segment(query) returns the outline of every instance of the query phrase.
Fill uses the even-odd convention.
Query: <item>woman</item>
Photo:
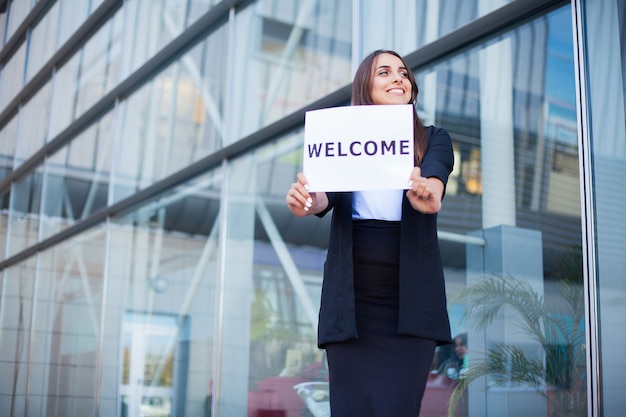
[[[447,180],[454,163],[450,138],[446,131],[430,126],[425,128],[414,111],[415,166],[408,180],[408,190],[389,190],[339,193],[309,192],[306,178],[301,172],[287,193],[286,201],[291,212],[298,216],[314,215],[322,216],[333,209],[328,252],[324,268],[318,335],[318,345],[326,350],[329,368],[331,417],[398,417],[418,417],[428,375],[436,345],[451,343],[442,264],[440,258],[436,227],[437,214],[441,208]],[[379,49],[366,57],[357,70],[352,89],[353,105],[389,105],[415,103],[418,89],[414,76],[397,52]]]

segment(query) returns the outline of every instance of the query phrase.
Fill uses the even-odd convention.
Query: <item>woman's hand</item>
[[[322,192],[316,193],[317,192],[309,193],[308,189],[309,187],[306,178],[302,172],[297,175],[297,182],[292,184],[285,198],[287,204],[291,212],[295,215],[301,217],[311,214],[316,214],[324,210],[328,205],[328,199],[326,194]]]
[[[444,186],[442,181],[435,177],[426,178],[421,176],[421,168],[415,167],[412,172],[409,181],[410,187],[406,194],[409,201],[415,210],[427,214],[432,214],[436,213],[441,209]]]

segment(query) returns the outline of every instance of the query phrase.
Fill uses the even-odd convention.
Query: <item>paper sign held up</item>
[[[368,105],[337,107],[306,112],[305,123],[303,171],[308,181],[312,191],[354,191],[396,189],[406,189],[414,161],[413,128],[413,105]]]

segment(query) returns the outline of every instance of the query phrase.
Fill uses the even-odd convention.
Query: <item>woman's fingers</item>
[[[308,183],[304,174],[300,173],[297,176],[297,182],[292,184],[287,194],[286,199],[287,204],[291,211],[298,215],[306,214],[315,204],[315,193],[309,193],[308,188],[309,188]]]
[[[414,195],[421,199],[427,199],[432,197],[433,193],[428,184],[427,178],[421,176],[421,171],[419,167],[415,167],[412,172],[410,177],[409,184],[410,188],[409,191]]]

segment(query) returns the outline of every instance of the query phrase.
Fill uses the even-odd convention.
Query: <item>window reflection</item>
[[[21,23],[31,10],[34,3],[27,1],[12,1],[7,4],[8,13],[8,17],[7,32],[6,36],[8,40],[19,27]]]
[[[73,118],[76,119],[92,106],[120,82],[120,57],[123,35],[123,14],[119,12],[95,34],[90,38],[78,54],[80,61],[78,77],[74,85],[77,92]]]
[[[16,149],[18,122],[19,117],[16,114],[0,131],[0,178],[5,178],[13,171],[15,151]],[[10,193],[6,192],[0,196],[0,208],[5,214],[8,210],[9,206],[9,200]],[[5,253],[4,251],[0,251],[0,259],[4,259]],[[6,222],[6,216],[0,216]],[[2,229],[6,234],[6,229]]]
[[[24,84],[23,73],[24,75],[26,48],[26,44],[22,44],[18,49],[11,57],[7,63],[5,63],[0,71],[0,90],[3,92],[0,95],[0,111],[5,109],[5,108],[22,88]]]
[[[423,403],[423,416],[445,415],[449,398],[458,400],[457,415],[491,415],[470,405],[491,403],[499,416],[508,414],[504,401],[522,402],[525,415],[562,415],[586,408],[584,338],[581,304],[582,287],[578,172],[577,149],[572,146],[575,133],[573,54],[570,42],[563,42],[570,20],[568,7],[532,22],[486,46],[469,51],[420,74],[422,101],[418,104],[425,120],[446,127],[451,133],[458,162],[439,218],[440,238],[445,269],[453,334],[460,336],[467,350],[461,359],[454,348],[438,351]],[[248,412],[305,412],[307,395],[299,396],[298,383],[319,383],[314,390],[320,399],[324,399],[324,356],[316,349],[316,337],[307,312],[310,307],[316,310],[327,236],[326,219],[294,219],[284,206],[284,194],[300,169],[301,132],[295,132],[231,165],[228,230],[234,241],[228,245],[225,270],[228,277],[225,321],[238,330],[237,336],[225,334],[224,344],[249,350],[248,393],[223,385],[224,394],[230,398],[247,398]],[[483,110],[492,99],[509,118],[499,118]],[[223,360],[226,368],[244,360],[243,352],[229,353]],[[506,152],[512,163],[493,170],[501,152]],[[500,366],[479,377],[478,370],[499,358]],[[502,188],[498,171],[512,176],[503,193],[492,194]],[[484,66],[493,65],[497,72],[508,71],[508,76],[493,78]],[[531,314],[535,332],[529,335],[527,316]],[[490,141],[495,126],[505,133]],[[557,83],[551,78],[556,66],[561,73]],[[505,309],[489,315],[486,306]],[[495,214],[484,209],[493,202]],[[512,59],[502,64],[501,53]],[[481,325],[479,313],[488,315]]]
[[[58,30],[58,37],[57,45],[61,45],[66,42],[69,38],[80,26],[89,15],[89,10],[90,4],[95,2],[79,2],[77,3],[72,0],[57,0],[60,4],[60,8]]]
[[[583,24],[579,31],[586,35],[583,50],[585,76],[587,81],[588,113],[583,123],[588,123],[589,129],[586,133],[589,143],[585,160],[586,187],[592,195],[585,195],[587,208],[594,216],[592,221],[586,222],[586,254],[590,269],[589,285],[592,296],[591,311],[597,310],[599,321],[590,340],[598,344],[589,346],[595,366],[599,369],[598,381],[594,389],[603,400],[594,404],[594,413],[600,415],[619,415],[625,410],[624,383],[624,367],[614,365],[619,362],[626,345],[623,321],[615,318],[626,316],[626,288],[624,277],[626,266],[626,222],[624,216],[626,209],[626,184],[621,173],[626,162],[626,56],[626,2],[622,0],[611,0],[596,4],[582,3]]]
[[[99,363],[102,315],[105,291],[104,279],[105,251],[105,235],[103,227],[96,227],[85,233],[43,252],[32,260],[37,262],[37,281],[33,309],[35,328],[29,351],[32,356],[29,363],[38,365],[31,368],[31,377],[37,377],[41,382],[25,392],[31,404],[36,402],[45,410],[52,410],[65,415],[85,415],[93,412],[97,400],[94,394],[97,390],[99,370],[94,364]],[[62,385],[57,381],[66,381]]]
[[[2,345],[0,351],[0,368],[5,376],[5,381],[10,381],[13,385],[13,401],[9,403],[5,402],[5,409],[12,408],[20,411],[25,406],[27,382],[29,374],[30,364],[29,350],[23,347],[31,345],[31,335],[35,334],[35,340],[38,340],[38,335],[33,332],[33,319],[35,276],[34,262],[30,260],[2,271],[0,275],[0,281],[2,285],[2,307],[0,311],[0,325],[2,329]]]
[[[178,0],[163,2],[156,2],[152,0],[139,0],[126,5],[127,18],[133,28],[130,32],[130,38],[125,40],[125,54],[130,63],[126,76],[131,74],[181,33],[185,27],[184,22],[185,16],[186,0]]]
[[[201,159],[222,146],[224,127],[223,107],[224,103],[226,70],[226,30],[220,28],[151,81],[128,98],[122,106],[122,129],[117,152],[120,156],[114,167],[114,189],[113,200],[117,201]]]
[[[80,134],[66,146],[48,158],[45,164],[45,170],[46,174],[44,196],[42,203],[42,239],[60,231],[80,220],[84,219],[97,210],[107,206],[108,194],[108,183],[112,157],[113,135],[111,113]]]
[[[220,2],[220,0],[184,0],[188,8],[187,13],[187,26],[192,24],[200,17],[205,13],[210,10],[210,8],[214,6]],[[181,0],[182,4],[183,0]]]
[[[178,324],[177,317],[161,314],[154,314],[126,313],[124,317],[122,343],[122,356],[123,363],[121,371],[121,415],[126,417],[143,416],[153,416],[168,417],[172,415],[172,398],[176,394],[174,376],[180,366],[188,368],[186,351],[180,348]],[[186,318],[181,324],[185,326]]]
[[[237,55],[234,71],[233,110],[238,118],[234,125],[234,141],[342,87],[351,81],[351,1],[303,0],[291,2],[276,0],[258,0],[253,7],[248,7],[237,14],[237,30],[241,32],[234,50]]]
[[[523,401],[525,415],[565,415],[586,410],[584,338],[582,307],[582,276],[579,184],[573,62],[569,8],[565,8],[538,19],[491,43],[438,66],[434,75],[424,74],[421,78],[427,88],[436,85],[436,100],[426,96],[422,109],[427,117],[433,114],[426,104],[436,102],[433,120],[450,131],[457,154],[455,170],[459,170],[458,187],[449,190],[439,220],[440,230],[460,232],[485,239],[485,247],[468,244],[463,247],[442,237],[442,247],[450,305],[453,334],[467,333],[467,366],[449,368],[448,361],[435,363],[425,398],[425,412],[442,413],[431,401],[443,390],[458,403],[457,415],[506,415],[507,401]],[[439,357],[453,358],[456,352],[440,349]],[[482,401],[490,403],[489,410],[479,408]]]
[[[41,168],[12,185],[11,190],[11,196],[8,220],[8,226],[9,234],[7,242],[7,255],[10,256],[37,242],[40,221],[39,214],[41,206],[42,180]]]
[[[50,84],[45,84],[29,101],[23,105],[19,111],[20,124],[17,132],[17,136],[15,157],[15,165],[19,166],[30,157],[45,144],[48,137],[48,126],[51,104],[52,89]],[[26,121],[37,120],[37,123],[30,123]]]
[[[284,194],[300,166],[302,131],[295,131],[250,156],[232,162],[227,209],[228,217],[225,273],[228,279],[225,283],[224,316],[225,328],[223,344],[238,347],[223,352],[223,378],[227,380],[234,377],[233,373],[237,363],[248,363],[246,387],[224,384],[221,389],[224,397],[235,398],[236,403],[253,415],[263,415],[279,409],[291,416],[307,412],[307,402],[323,409],[328,407],[326,357],[317,348],[316,334],[321,280],[321,267],[325,253],[325,229],[315,230],[321,221],[317,219],[300,219],[304,222],[294,222],[284,203]],[[236,408],[227,403],[220,403],[220,412]],[[308,240],[306,230],[311,231],[310,237],[317,235],[319,239]]]
[[[116,371],[115,407],[122,416],[151,416],[205,415],[211,411],[213,390],[213,357],[217,260],[218,256],[217,244],[219,235],[219,186],[222,179],[219,172],[212,172],[166,192],[140,207],[113,220],[110,230],[110,243],[108,321],[111,331],[109,341],[111,351],[120,353],[108,355]],[[115,414],[114,410],[108,410],[107,415]]]
[[[361,25],[361,57],[365,56],[375,49],[392,49],[403,55],[410,53],[427,44],[505,5],[514,0],[491,1],[479,0],[459,2],[455,0],[440,0],[436,1],[420,0],[390,0],[383,2],[360,2],[363,21]]]
[[[59,30],[58,24],[59,22],[59,13],[61,6],[61,1],[57,1],[37,24],[30,33],[26,73],[26,82],[30,81],[35,74],[37,74],[42,67],[52,56],[57,49],[57,34]]]

